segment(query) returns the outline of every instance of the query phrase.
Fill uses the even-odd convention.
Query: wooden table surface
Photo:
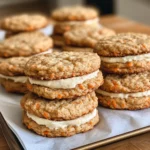
[[[143,33],[150,34],[150,27],[133,21],[123,18],[116,16],[103,16],[105,17],[101,17],[101,21],[102,25],[103,25],[109,28],[114,29],[117,33],[124,32],[138,32]],[[99,150],[149,150],[150,148],[150,132],[137,136],[124,140],[98,148],[96,149]],[[9,150],[9,148],[3,135],[2,134],[1,127],[0,130],[0,150]]]

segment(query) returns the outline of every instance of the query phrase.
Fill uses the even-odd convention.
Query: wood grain
[[[22,147],[12,132],[8,126],[6,122],[1,113],[0,114],[0,127],[6,141],[8,145],[11,150],[21,150],[22,148]]]

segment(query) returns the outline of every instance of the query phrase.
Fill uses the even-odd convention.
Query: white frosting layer
[[[143,60],[146,61],[150,61],[150,53],[146,54],[136,55],[131,56],[119,57],[101,57],[101,59],[103,62],[114,63],[118,63],[116,62],[120,63],[124,63],[134,61],[139,61]]]
[[[0,78],[9,79],[14,81],[15,82],[25,83],[27,81],[27,77],[25,76],[16,76],[10,77],[12,76],[7,76],[0,74]]]
[[[95,108],[94,111],[90,113],[85,115],[73,120],[61,121],[54,121],[46,119],[40,118],[34,115],[30,114],[27,112],[27,116],[34,121],[39,125],[43,125],[51,129],[54,129],[65,128],[65,127],[73,125],[74,126],[79,126],[88,122],[96,116],[97,112],[97,111]]]
[[[99,89],[97,90],[96,91],[96,92],[102,95],[111,97],[112,98],[118,98],[125,99],[129,97],[139,97],[150,96],[150,90],[148,91],[133,93],[127,93],[129,94],[121,93],[113,93],[107,92]]]
[[[61,24],[68,23],[66,24],[75,25],[85,24],[89,25],[94,23],[98,23],[99,22],[99,18],[95,18],[93,19],[82,21],[60,21],[55,23]]]
[[[69,89],[74,88],[77,86],[75,85],[81,84],[85,81],[89,79],[95,78],[98,74],[99,70],[98,70],[94,72],[83,76],[74,77],[65,79],[55,80],[48,80],[50,81],[44,80],[39,80],[31,78],[29,78],[29,82],[32,84],[34,84],[44,86],[55,89]]]

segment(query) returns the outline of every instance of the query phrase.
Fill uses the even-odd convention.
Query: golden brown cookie
[[[98,17],[98,13],[96,9],[88,7],[80,6],[69,6],[71,7],[67,7],[59,8],[57,9],[52,12],[52,17],[54,20],[61,21],[82,21],[91,19],[96,18]]]
[[[96,90],[99,101],[99,103],[106,107],[108,107],[114,109],[127,109],[131,110],[142,109],[150,107],[150,87],[149,82],[150,78],[150,74],[149,72],[145,72],[143,73],[135,74],[129,75],[131,74],[123,75],[107,75],[104,79],[104,83],[97,91]]]
[[[33,31],[44,27],[48,24],[48,20],[44,15],[38,14],[20,14],[18,15],[7,17],[1,20],[1,27],[2,29],[11,31],[16,32]]]
[[[96,52],[101,56],[102,64],[102,69],[106,72],[122,74],[131,73],[136,73],[150,70],[149,64],[150,56],[149,52],[150,50],[150,36],[146,35],[147,34],[129,33],[122,33],[117,35],[104,38],[99,40],[95,47],[95,52]]]
[[[2,59],[4,60],[0,61],[0,74],[2,74],[8,76],[20,76],[24,75],[24,69],[27,62],[30,58],[31,57],[11,57],[13,58]]]
[[[85,28],[79,28],[72,30],[69,31],[64,34],[65,44],[68,45],[72,46],[87,47],[94,48],[96,43],[97,43],[97,41],[105,37],[115,35],[115,32],[113,30],[103,27],[85,27],[87,28],[83,27]]]
[[[21,101],[21,105],[24,110],[38,117],[47,119],[52,120],[70,120],[75,119],[79,117],[89,113],[95,109],[98,105],[97,96],[96,98],[95,92],[92,92],[82,97],[78,97],[75,99],[65,99],[52,101],[52,100],[45,99],[31,93],[26,94],[22,99]]]
[[[88,74],[93,72],[99,69],[100,65],[100,59],[98,55],[94,53],[86,52],[80,52],[82,53],[74,52],[53,52],[55,53],[47,54],[42,54],[37,56],[33,56],[28,62],[26,66],[25,71],[26,75],[32,77],[36,79],[47,80],[54,80],[63,79],[80,76]]]
[[[0,43],[0,57],[6,57],[4,58],[19,56],[29,56],[40,53],[46,51],[52,47],[53,46],[53,42],[51,38],[47,36],[46,37],[43,33],[37,32],[30,32],[26,33],[21,33],[11,37],[5,40]]]
[[[23,118],[23,122],[27,127],[30,130],[32,130],[38,134],[43,136],[50,137],[59,137],[61,136],[66,137],[71,136],[78,133],[82,133],[92,129],[99,121],[99,116],[97,110],[94,110],[93,112],[84,116],[77,118],[79,120],[84,119],[82,118],[88,115],[88,119],[80,121],[75,120],[61,121],[63,122],[59,121],[59,123],[63,123],[63,127],[62,125],[58,125],[58,121],[53,122],[50,120],[48,120],[51,122],[49,127],[48,127],[44,125],[43,126],[43,122],[46,120],[47,121],[47,120],[47,119],[42,119],[42,121],[40,117],[41,123],[42,125],[40,125],[30,117],[25,113],[24,114]],[[56,123],[58,127],[56,129]],[[78,122],[77,124],[75,123]],[[54,125],[55,122],[55,127]]]

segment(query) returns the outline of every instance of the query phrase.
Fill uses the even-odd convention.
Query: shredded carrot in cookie
[[[53,79],[55,75],[52,73],[48,76],[51,76],[49,77]]]
[[[88,88],[92,89],[93,87],[94,89],[94,84],[89,83],[88,86]]]
[[[121,103],[121,107],[124,109],[125,108],[125,104],[123,103]]]
[[[109,107],[111,103],[111,101],[108,101],[107,104]]]
[[[27,84],[27,88],[30,90],[32,90],[32,85],[31,84]]]
[[[144,48],[145,48],[147,47],[143,44],[140,45]]]
[[[49,133],[49,131],[44,131],[44,135],[47,136]]]
[[[46,112],[44,112],[43,115],[47,120],[49,118],[49,114]]]
[[[84,86],[81,84],[78,85],[80,89],[84,89]]]
[[[117,107],[115,100],[112,100],[112,105],[114,108],[118,108]]]
[[[118,68],[113,68],[113,71],[116,72],[118,71]]]
[[[132,67],[133,65],[133,63],[131,62],[129,62],[125,64],[129,67]]]
[[[58,94],[57,98],[61,99],[62,97],[62,95],[60,94]]]
[[[39,109],[40,108],[40,104],[38,103],[36,103],[36,109]]]
[[[65,26],[65,30],[67,31],[71,29],[70,26]]]
[[[30,125],[26,126],[29,128],[27,129],[31,129],[31,126]]]

